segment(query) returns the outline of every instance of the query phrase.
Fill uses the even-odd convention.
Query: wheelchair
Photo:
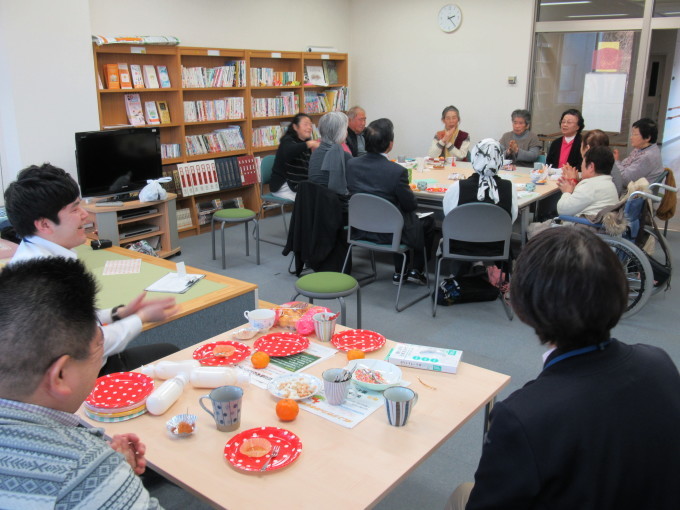
[[[677,193],[677,188],[658,183],[648,185],[651,192],[643,191],[633,191],[622,204],[624,215],[627,225],[621,235],[613,235],[607,232],[603,223],[594,223],[585,218],[570,216],[559,216],[554,220],[555,226],[567,222],[583,225],[596,229],[599,235],[611,248],[621,262],[628,282],[628,304],[622,318],[629,317],[640,311],[652,295],[670,288],[672,272],[672,254],[665,237],[655,224],[652,203],[661,201],[661,197],[652,193],[661,187],[667,192]]]

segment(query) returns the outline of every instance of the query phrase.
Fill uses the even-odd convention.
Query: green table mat
[[[104,266],[107,260],[120,260],[128,258],[138,258],[133,255],[129,257],[105,250],[93,250],[88,246],[84,245],[75,249],[80,259],[94,275],[99,284],[99,291],[97,295],[97,307],[104,309],[127,303],[144,291],[145,288],[159,279],[166,274],[173,271],[142,260],[140,272],[135,274],[115,275],[103,275]],[[186,292],[182,294],[153,292],[149,292],[147,298],[174,297],[179,304],[227,287],[227,284],[210,281],[204,278],[194,285]]]

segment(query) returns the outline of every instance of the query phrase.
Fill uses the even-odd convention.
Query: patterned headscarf
[[[499,196],[496,183],[493,178],[497,173],[503,162],[503,152],[500,144],[493,139],[487,138],[477,143],[471,151],[471,159],[473,168],[480,175],[479,180],[477,198],[479,201],[483,201],[488,189],[488,195],[496,205],[499,201]]]

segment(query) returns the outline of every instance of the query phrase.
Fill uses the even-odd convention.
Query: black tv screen
[[[121,194],[142,189],[146,184],[147,179],[157,179],[162,177],[162,165],[160,145],[160,133],[158,128],[126,128],[114,130],[75,133],[77,171],[82,197]]]

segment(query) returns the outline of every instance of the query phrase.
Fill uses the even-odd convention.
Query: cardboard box
[[[391,349],[386,358],[387,361],[395,365],[434,371],[449,373],[456,373],[458,365],[461,359],[463,352],[460,350],[439,348],[417,345],[400,343]]]

